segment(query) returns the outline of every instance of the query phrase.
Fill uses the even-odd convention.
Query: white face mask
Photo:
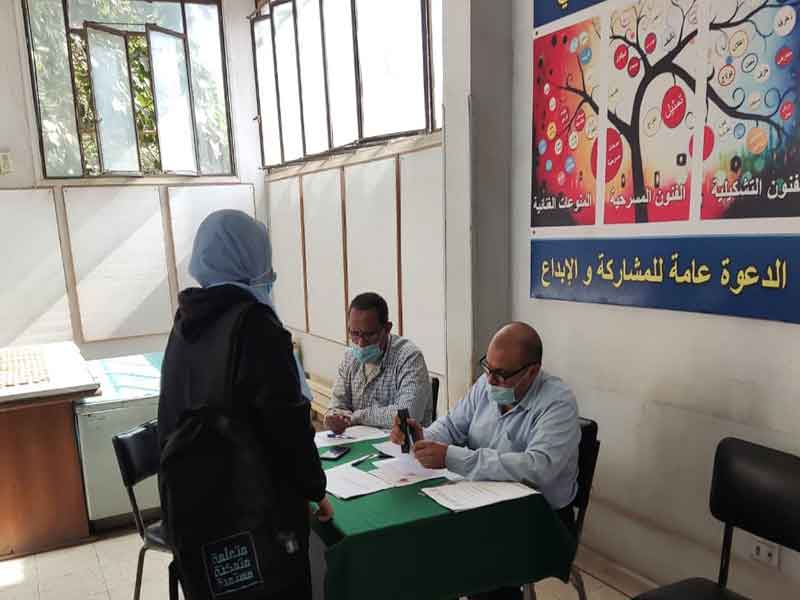
[[[516,386],[510,388],[492,385],[487,383],[488,395],[489,399],[501,406],[514,406],[518,401],[515,394]]]

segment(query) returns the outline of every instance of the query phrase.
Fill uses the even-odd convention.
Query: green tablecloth
[[[466,593],[477,593],[507,585],[521,585],[553,576],[567,581],[576,549],[575,541],[541,495],[537,495],[476,510],[454,513],[442,507],[420,492],[421,488],[444,484],[446,480],[435,480],[344,501],[331,497],[335,512],[334,520],[327,524],[315,523],[314,529],[327,546],[326,600],[373,600],[377,591],[386,599],[444,600]],[[373,442],[354,443],[350,452],[337,462],[326,462],[324,467],[329,468],[374,452]],[[368,460],[359,467],[365,470],[373,468]]]

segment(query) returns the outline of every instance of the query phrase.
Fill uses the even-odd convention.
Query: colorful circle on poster
[[[658,132],[662,123],[661,112],[658,108],[652,107],[647,113],[644,119],[644,128],[645,134],[649,137],[654,137]]]
[[[771,68],[766,64],[760,64],[757,68],[754,77],[759,83],[763,83],[767,81],[770,77],[771,73]]]
[[[790,120],[795,114],[795,106],[794,102],[787,100],[781,105],[780,110],[780,115],[783,120],[786,121]]]
[[[557,106],[557,101],[555,97],[551,97],[548,103],[548,109],[552,112],[556,110]]]
[[[729,53],[729,39],[726,33],[721,32],[717,35],[717,39],[715,45],[715,50],[717,54],[721,57],[726,57]]]
[[[712,153],[715,146],[716,137],[713,130],[710,126],[706,125],[704,128],[703,161],[708,160]],[[690,156],[693,156],[694,147],[694,136],[690,137],[689,152]]]
[[[683,121],[687,111],[687,101],[686,94],[680,86],[675,85],[667,90],[662,100],[661,112],[661,116],[666,126],[670,129],[676,129]]]
[[[558,138],[555,142],[554,147],[554,151],[557,156],[560,156],[562,153],[564,148],[564,144],[562,140]]]
[[[589,42],[589,34],[585,31],[580,34],[579,38],[580,42],[580,46],[586,46]]]
[[[545,171],[547,172],[551,172],[553,167],[553,163],[552,160],[548,159],[545,163]]]
[[[749,109],[753,111],[758,110],[761,106],[763,102],[763,98],[761,93],[757,91],[753,91],[748,98],[747,105]]]
[[[569,110],[566,106],[562,106],[559,112],[559,119],[562,126],[566,125],[568,123],[570,116]]]
[[[563,186],[564,185],[566,180],[566,176],[563,172],[559,172],[557,176],[557,182],[559,186]]]
[[[744,30],[738,30],[730,37],[729,47],[730,53],[734,58],[738,58],[744,55],[749,46],[749,37]]]
[[[543,90],[545,95],[548,96],[550,95],[551,91],[551,86],[549,83],[545,83]]]
[[[592,140],[596,138],[598,134],[598,122],[597,117],[593,116],[587,120],[586,130],[586,134],[588,139]]]
[[[774,25],[775,33],[781,37],[785,37],[792,33],[796,25],[797,19],[797,11],[791,6],[784,6],[776,13]]]
[[[577,132],[582,132],[586,126],[586,116],[585,112],[581,109],[577,114],[574,121],[574,127]]]
[[[586,47],[581,50],[580,57],[580,61],[584,66],[589,64],[591,62],[593,54],[591,47]]]
[[[740,123],[735,126],[734,131],[734,135],[736,139],[740,140],[744,138],[746,134],[746,126],[742,123]]]
[[[547,130],[547,136],[548,140],[552,141],[556,136],[557,132],[557,128],[556,123],[552,122],[548,125]]]
[[[778,52],[775,59],[777,67],[784,69],[788,67],[791,63],[793,59],[794,53],[792,49],[787,46],[783,46]]]
[[[732,172],[737,173],[741,170],[742,166],[742,160],[740,156],[736,156],[731,159],[730,168]]]
[[[754,127],[747,135],[747,139],[746,141],[749,152],[754,155],[760,155],[767,149],[768,143],[768,136],[764,129]]]
[[[758,57],[755,53],[751,53],[743,57],[741,67],[743,72],[748,74],[753,72],[758,64]]]
[[[644,46],[645,52],[648,54],[653,54],[657,48],[657,37],[655,33],[651,32],[646,36]]]
[[[627,44],[621,43],[614,52],[614,63],[615,67],[619,70],[623,70],[626,66],[628,62],[629,56],[629,48]]]
[[[615,129],[608,128],[607,132],[606,169],[605,177],[606,183],[611,182],[617,175],[621,168],[623,160],[623,144],[621,136]],[[591,163],[594,176],[597,177],[597,170],[599,139],[593,146]]]
[[[575,169],[576,167],[576,163],[575,159],[571,156],[568,156],[565,161],[565,170],[567,174],[571,174]]]
[[[736,70],[734,66],[730,64],[727,64],[721,68],[718,77],[718,81],[721,86],[726,87],[730,86],[735,80],[736,76]]]
[[[547,146],[547,141],[543,139],[539,141],[537,149],[540,155],[544,155],[546,153],[548,145]]]
[[[577,132],[573,131],[570,135],[568,139],[568,144],[570,148],[570,149],[574,150],[578,147],[579,141],[579,137]]]
[[[569,48],[571,53],[574,54],[576,53],[579,47],[579,41],[577,37],[576,37],[571,40],[570,44],[570,48]]]
[[[641,60],[637,57],[632,57],[628,64],[628,74],[631,78],[635,78],[639,73],[641,69]]]

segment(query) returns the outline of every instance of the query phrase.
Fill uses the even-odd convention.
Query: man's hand
[[[337,435],[342,434],[351,424],[350,418],[339,414],[330,414],[325,417],[324,425]]]
[[[327,496],[325,496],[318,504],[318,510],[314,514],[318,521],[324,523],[329,521],[333,518],[334,510]]]
[[[431,469],[441,469],[445,468],[448,445],[443,443],[423,440],[416,443],[413,449],[415,458],[425,467]]]
[[[400,427],[400,420],[398,416],[395,415],[393,427],[390,434],[390,438],[393,443],[400,445],[402,445],[405,440],[405,436]],[[423,429],[417,421],[413,419],[408,419],[408,423],[414,432],[417,440],[420,441],[424,439]]]

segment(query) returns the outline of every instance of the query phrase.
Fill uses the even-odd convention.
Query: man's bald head
[[[528,324],[520,322],[512,322],[499,330],[493,338],[490,344],[490,354],[502,354],[509,360],[517,364],[517,368],[531,364],[541,364],[543,352],[543,344],[537,331]]]

